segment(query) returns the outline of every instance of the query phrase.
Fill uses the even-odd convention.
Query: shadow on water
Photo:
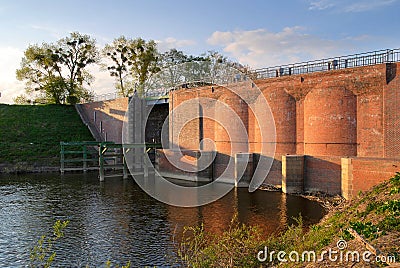
[[[57,174],[14,175],[0,175],[0,218],[3,222],[0,226],[0,266],[29,266],[29,251],[41,235],[50,233],[51,227],[56,220],[71,220],[66,230],[66,237],[61,240],[58,247],[56,263],[65,266],[99,266],[110,260],[114,263],[123,264],[130,260],[133,266],[160,266],[168,264],[167,254],[174,255],[173,240],[179,239],[183,226],[204,224],[205,230],[218,234],[227,228],[234,214],[237,213],[240,222],[248,224],[260,225],[265,235],[275,232],[287,225],[295,222],[292,218],[301,214],[306,225],[317,223],[326,212],[319,204],[300,197],[286,195],[276,192],[257,191],[249,194],[245,188],[235,189],[219,200],[205,206],[194,208],[183,208],[170,206],[155,200],[144,192],[130,179],[111,178],[102,183],[98,181],[97,174],[72,174],[61,176]]]

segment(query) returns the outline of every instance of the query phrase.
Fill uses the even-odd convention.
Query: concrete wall
[[[117,143],[121,143],[122,139],[122,129],[124,117],[126,112],[128,109],[129,98],[120,98],[112,100],[94,102],[90,103],[80,104],[82,112],[84,112],[86,116],[96,127],[98,132],[101,132],[102,140],[113,141]]]
[[[89,103],[79,104],[81,112],[85,113],[85,118],[93,124],[98,132],[100,132],[103,141],[113,141],[116,143],[122,143],[122,127],[124,122],[125,114],[128,109],[129,101],[129,97]],[[167,104],[163,104],[151,106],[146,106],[149,113],[145,127],[145,141],[151,143],[161,143],[161,130],[168,115],[168,102]],[[165,127],[168,128],[168,121]],[[168,135],[163,138],[168,139]],[[167,130],[165,133],[168,134]]]

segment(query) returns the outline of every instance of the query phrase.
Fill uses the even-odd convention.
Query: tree
[[[107,44],[103,49],[102,53],[105,58],[109,58],[112,62],[107,66],[107,64],[102,64],[104,68],[105,68],[110,72],[110,76],[115,77],[116,81],[116,86],[119,92],[123,96],[127,96],[134,91],[131,89],[126,89],[125,83],[128,82],[130,71],[129,71],[131,63],[130,59],[129,42],[132,40],[128,40],[124,35],[120,37],[115,39],[112,44]]]
[[[210,82],[214,80],[214,77],[221,77],[222,73],[227,70],[223,64],[230,63],[227,58],[218,53],[219,52],[210,51],[199,56],[187,55],[176,49],[170,49],[170,50],[160,55],[158,65],[161,69],[161,71],[150,77],[148,88],[149,88],[153,91],[167,90],[177,86],[192,87],[202,86],[207,84],[211,84]]]
[[[13,99],[14,103],[20,105],[30,105],[31,103],[31,101],[26,95],[22,94],[18,96]]]
[[[173,48],[168,51],[165,52],[160,55],[159,66],[162,68],[170,67],[170,66],[183,63],[190,61],[192,56],[190,56],[190,57],[183,53],[183,51],[180,51],[174,48]]]
[[[181,67],[178,66],[178,65],[191,61],[191,58],[182,52],[174,48],[165,52],[160,55],[157,64],[161,71],[155,75],[151,76],[148,82],[149,87],[155,90],[164,88],[165,89],[169,89],[183,82],[182,79]]]
[[[47,86],[54,77],[56,71],[55,66],[55,59],[52,52],[55,48],[51,45],[45,43],[40,46],[36,45],[29,46],[24,53],[24,57],[21,62],[21,68],[16,71],[16,76],[18,80],[26,80],[26,88],[27,94],[31,94],[36,91],[40,91],[44,93],[49,89]],[[61,99],[49,99],[49,102],[60,103]]]
[[[95,44],[95,40],[86,35],[74,32],[68,37],[61,39],[55,44],[32,45],[24,52],[24,56],[21,62],[21,68],[16,71],[17,80],[26,81],[26,90],[29,95],[36,91],[49,103],[64,103],[75,104],[80,99],[89,100],[92,94],[83,85],[90,85],[93,78],[85,68],[89,65],[98,61],[98,52]]]
[[[143,94],[145,82],[151,74],[157,73],[160,69],[158,65],[158,54],[157,46],[154,40],[151,40],[147,42],[140,38],[138,38],[132,41],[132,46],[130,47],[132,55],[131,60],[132,64],[130,69],[134,80],[138,82],[138,88],[139,94]]]
[[[89,65],[95,63],[99,60],[99,54],[96,45],[96,41],[88,35],[83,35],[77,32],[72,32],[70,36],[62,39],[57,42],[57,48],[54,52],[53,56],[56,60],[57,65],[56,69],[59,75],[65,82],[68,95],[67,98],[67,102],[74,104],[81,97],[85,99],[89,97],[90,93],[85,89],[83,87],[84,84],[90,85],[94,77],[84,69]]]
[[[131,94],[136,90],[137,90],[139,94],[143,94],[145,82],[151,74],[158,72],[160,69],[157,64],[159,55],[155,41],[151,40],[146,42],[143,38],[129,39],[122,36],[113,41],[113,43],[105,47],[103,54],[109,58],[113,62],[106,67],[110,71],[110,75],[116,78],[121,95],[127,96]]]

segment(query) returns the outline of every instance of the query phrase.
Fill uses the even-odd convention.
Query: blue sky
[[[156,40],[161,51],[174,47],[190,54],[200,54],[208,50],[216,50],[232,59],[255,68],[265,67],[382,49],[400,47],[400,36],[398,32],[400,24],[400,0],[338,0],[242,1],[215,0],[193,1],[186,0],[108,1],[75,0],[69,1],[14,1],[0,1],[0,27],[1,31],[0,44],[0,102],[11,103],[13,98],[23,92],[24,84],[15,80],[15,69],[18,68],[25,49],[31,44],[56,41],[74,31],[88,34],[95,38],[100,48],[121,35],[134,38],[139,37]],[[96,81],[91,88],[99,94],[113,91],[113,81],[106,72],[101,72],[96,68],[92,68]]]

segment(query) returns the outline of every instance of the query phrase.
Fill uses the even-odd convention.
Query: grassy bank
[[[319,224],[312,226],[305,232],[300,218],[297,225],[289,227],[287,231],[277,237],[262,237],[257,227],[242,226],[233,220],[229,230],[219,236],[213,236],[207,233],[200,227],[187,227],[184,240],[179,245],[179,254],[183,264],[192,267],[334,267],[380,267],[387,266],[387,263],[377,260],[375,254],[390,262],[400,262],[400,172],[388,181],[377,186],[367,193],[361,194],[355,199],[332,210]],[[309,262],[307,256],[302,260],[302,253],[311,251],[316,253],[316,260]],[[378,251],[365,259],[371,262],[367,262],[362,259],[362,254],[366,251],[374,252]],[[360,255],[359,261],[346,253],[357,251]],[[287,262],[280,261],[278,257],[278,251],[286,252],[285,256],[279,256]],[[256,257],[261,250],[260,257],[261,261]],[[296,256],[295,250],[299,254],[298,261]],[[356,231],[354,236],[349,232]],[[329,257],[329,251],[334,253]],[[343,258],[339,259],[341,251]]]
[[[74,107],[62,105],[12,105],[0,104],[0,163],[4,166],[12,166],[18,169],[22,169],[34,166],[59,166],[59,161],[60,141],[79,141],[94,140],[86,127],[82,122]]]

